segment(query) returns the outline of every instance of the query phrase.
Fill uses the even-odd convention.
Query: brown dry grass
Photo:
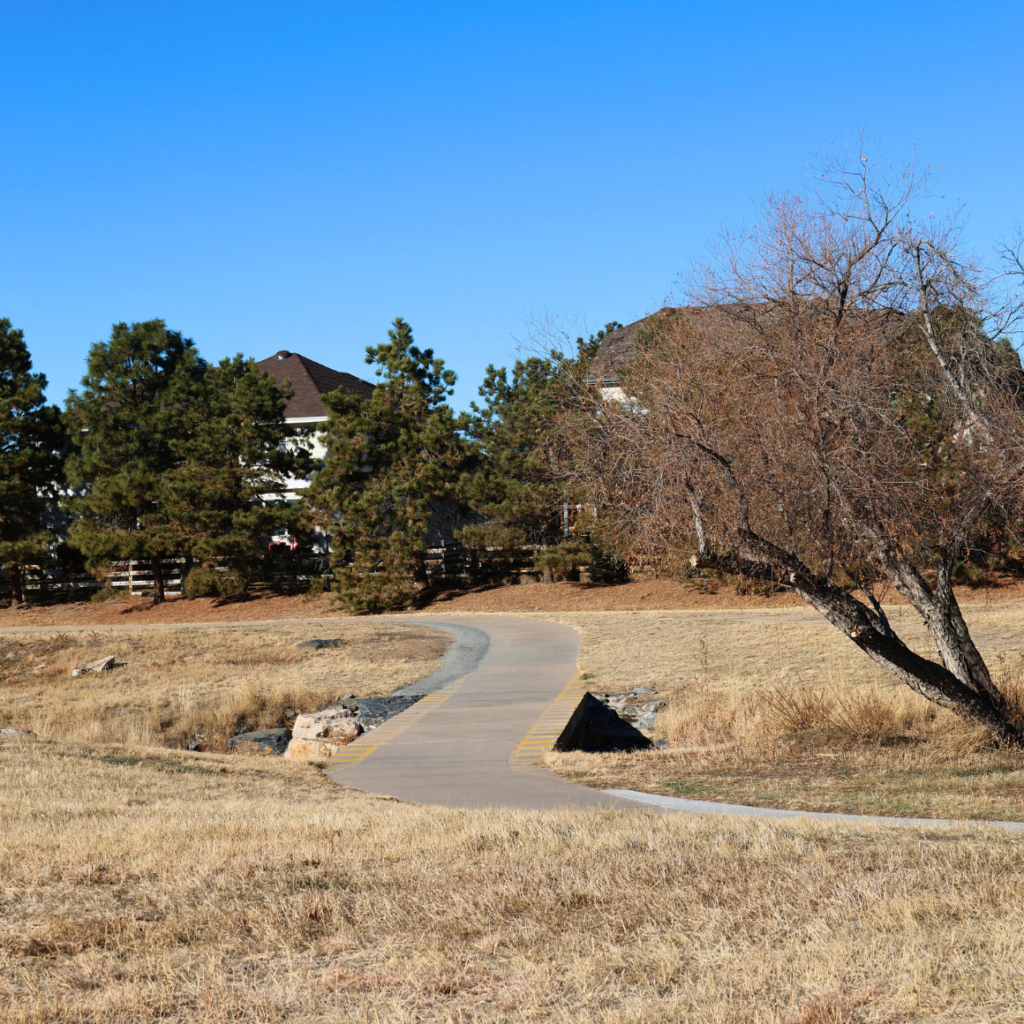
[[[287,714],[316,710],[350,692],[362,695],[385,695],[436,670],[450,642],[449,635],[423,627],[350,619],[328,624],[257,626],[112,629],[8,633],[0,636],[0,727],[28,728],[41,736],[84,741],[182,746],[201,741],[203,750],[227,750],[227,740],[237,732],[287,724]],[[111,653],[116,657],[114,670],[71,678],[71,669]],[[314,637],[343,638],[345,646],[317,651],[299,648],[296,644]]]
[[[898,685],[829,625],[809,611],[789,609],[767,613],[693,612],[612,613],[556,616],[581,631],[581,663],[593,692],[616,692],[640,685],[653,687],[669,704],[654,734],[673,743],[670,750],[628,755],[551,755],[550,766],[576,781],[601,788],[628,788],[710,800],[797,809],[859,813],[1024,820],[1024,753],[992,749],[983,733]],[[1024,606],[1017,603],[976,603],[965,610],[972,632],[1006,692],[1024,708]],[[933,653],[926,633],[906,606],[889,609],[895,625],[926,655]]]
[[[0,1020],[7,1022],[375,1021],[772,1022],[776,1024],[849,1024],[856,1021],[1018,1021],[1024,1001],[1024,844],[1006,833],[743,822],[638,814],[467,812],[404,805],[336,788],[307,765],[149,749],[117,750],[46,741],[0,741]]]

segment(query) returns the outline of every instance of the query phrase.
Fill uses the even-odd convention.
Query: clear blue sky
[[[561,316],[593,330],[612,317],[626,323],[659,306],[722,220],[740,221],[768,188],[798,185],[810,159],[838,137],[865,130],[899,158],[916,142],[922,161],[943,166],[942,191],[969,204],[973,242],[985,250],[1024,215],[1024,133],[1022,129],[1024,6],[1019,3],[538,3],[482,4],[48,3],[0,2],[0,313],[22,328],[55,402],[80,380],[88,345],[109,335],[111,323],[162,317],[213,359],[239,351],[261,358],[285,347],[359,376],[369,374],[362,355],[398,314],[459,373],[458,406],[473,398],[487,362],[510,363],[532,320]]]

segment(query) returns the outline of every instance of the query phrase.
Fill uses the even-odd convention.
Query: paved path
[[[328,775],[340,784],[409,801],[458,807],[569,808],[652,810],[637,803],[566,782],[538,764],[545,749],[549,750],[585,691],[577,676],[578,634],[570,627],[536,619],[493,616],[465,618],[420,615],[402,621],[435,627],[465,627],[469,622],[490,635],[490,644],[475,671],[422,699],[412,708],[352,743],[328,763]]]
[[[916,818],[873,815],[864,815],[769,808],[704,801],[699,801],[619,789],[612,789],[605,792],[657,808],[704,815],[769,819],[804,819],[860,825],[872,823],[887,825],[918,827],[994,828],[1014,832],[1024,832],[1024,822],[975,819]]]
[[[399,692],[426,694],[416,705],[346,747],[329,765],[328,774],[340,784],[412,801],[460,807],[504,806],[525,809],[569,808],[639,810],[780,819],[806,818],[826,821],[911,826],[972,826],[1024,831],[1024,822],[904,818],[796,811],[688,800],[626,790],[599,791],[568,783],[541,766],[543,752],[550,749],[586,690],[576,671],[579,643],[575,629],[538,619],[485,615],[446,616],[420,615],[406,619],[388,616],[384,620],[441,628],[456,639],[439,671]],[[0,634],[109,629],[180,629],[234,626],[338,624],[339,618],[100,626],[34,626],[1,628]]]

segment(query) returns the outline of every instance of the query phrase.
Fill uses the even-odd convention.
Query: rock
[[[668,740],[656,740],[654,743],[655,748],[661,750],[668,749],[670,745]]]
[[[32,731],[13,728],[2,728],[0,731],[0,736],[17,736],[34,737],[37,735]]]
[[[406,710],[422,698],[422,695],[394,695],[387,697],[370,697],[356,698],[353,709],[358,711],[358,720],[364,729],[374,729],[396,715]],[[347,701],[346,706],[351,706]]]
[[[110,655],[96,660],[81,668],[72,669],[72,676],[77,677],[89,672],[108,671],[113,669],[114,665],[114,656]]]
[[[630,691],[630,695],[650,694],[658,692],[655,690],[650,688],[644,687],[635,687]]]
[[[652,728],[658,717],[658,711],[649,711],[640,715],[636,720],[636,724],[639,729],[643,730]]]
[[[229,741],[229,752],[233,754],[243,754],[263,756],[279,756],[284,755],[289,744],[290,734],[289,730],[284,728],[272,728],[245,733],[234,736]]]
[[[293,737],[284,754],[287,759],[324,760],[338,753],[342,748],[343,744],[323,740],[309,739],[301,739]]]
[[[328,740],[343,745],[357,738],[364,731],[352,710],[345,708],[330,708],[320,712],[298,715],[293,723],[292,732],[293,738],[303,740]]]
[[[345,641],[339,638],[333,639],[319,639],[315,638],[308,641],[297,644],[298,648],[309,648],[317,650],[334,647],[339,647],[344,645]]]

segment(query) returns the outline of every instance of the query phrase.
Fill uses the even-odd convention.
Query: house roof
[[[765,308],[765,304],[732,303],[727,305],[702,307],[696,306],[665,307],[606,335],[589,366],[586,380],[588,384],[598,384],[602,386],[614,386],[618,384],[618,370],[630,364],[634,358],[636,338],[641,329],[673,314],[684,313],[690,317],[698,317],[705,312],[726,311],[740,323],[755,314],[757,310]]]
[[[655,318],[673,312],[674,307],[665,307],[655,313],[624,326],[606,335],[589,366],[587,378],[588,383],[600,383],[606,385],[618,384],[617,375],[618,368],[628,365],[633,360],[635,338],[641,328]]]
[[[343,387],[361,397],[370,398],[375,385],[350,374],[334,370],[297,353],[283,350],[257,363],[258,369],[272,375],[280,386],[288,379],[295,394],[287,401],[285,412],[286,419],[326,417],[327,413],[320,396]]]

